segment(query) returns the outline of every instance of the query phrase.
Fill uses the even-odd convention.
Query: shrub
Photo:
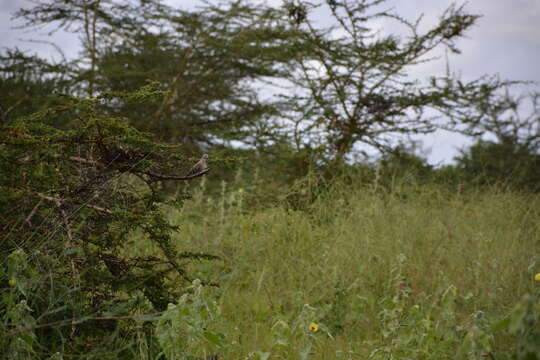
[[[176,175],[186,164],[177,147],[154,142],[149,136],[134,129],[126,119],[110,116],[101,109],[104,103],[143,102],[161,95],[153,83],[133,93],[103,94],[99,97],[86,99],[66,96],[58,98],[58,105],[16,120],[0,129],[0,211],[3,215],[2,230],[0,237],[0,333],[8,335],[1,337],[0,344],[7,356],[14,358],[47,357],[58,351],[103,358],[103,351],[109,349],[113,358],[130,346],[129,339],[136,335],[130,331],[129,319],[137,313],[162,311],[183,292],[183,286],[192,282],[184,268],[188,259],[214,259],[211,255],[178,251],[181,245],[171,243],[171,235],[179,229],[168,222],[164,215],[168,208],[179,206],[181,202],[175,199],[167,200],[159,193],[159,183],[164,180],[189,180],[207,173],[208,169],[191,176]],[[129,251],[135,242],[143,239],[152,243],[156,251],[147,254]],[[120,319],[126,319],[126,326],[120,324]]]

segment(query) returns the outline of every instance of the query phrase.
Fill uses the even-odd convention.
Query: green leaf
[[[510,317],[509,317],[497,322],[490,327],[489,332],[497,332],[506,329],[508,329],[509,326],[511,321]]]
[[[256,354],[258,360],[265,360],[269,359],[269,358],[271,354],[270,352],[266,352],[258,351]]]
[[[222,347],[223,345],[223,341],[225,337],[224,335],[220,333],[217,333],[206,331],[204,333],[203,331],[203,336],[206,340],[215,345],[219,347]]]

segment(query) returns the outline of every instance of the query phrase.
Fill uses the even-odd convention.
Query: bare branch
[[[190,180],[194,178],[200,177],[206,174],[210,171],[210,168],[206,168],[206,169],[202,171],[195,174],[185,176],[173,175],[167,175],[158,173],[151,171],[133,171],[135,172],[147,175],[155,179],[156,180]]]
[[[58,205],[58,204],[62,205],[64,203],[68,202],[67,200],[53,197],[37,192],[38,193],[34,193],[34,195],[39,197],[42,199],[49,201],[54,202]],[[113,212],[105,208],[90,204],[84,203],[80,204],[76,204],[91,208],[97,211],[109,214],[109,216]]]
[[[30,213],[24,221],[28,226],[31,226],[31,220],[37,211],[37,210],[42,203],[43,201],[43,199],[40,199],[39,201],[34,207]]]

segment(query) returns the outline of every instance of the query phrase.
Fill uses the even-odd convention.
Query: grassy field
[[[260,196],[255,188],[229,188],[224,184],[220,196],[209,197],[201,186],[180,212],[170,213],[170,220],[182,226],[177,238],[178,249],[185,251],[202,251],[220,256],[222,261],[202,262],[191,265],[190,270],[201,279],[218,282],[221,286],[199,288],[196,284],[191,296],[180,301],[176,310],[185,309],[178,320],[189,325],[174,328],[164,323],[157,328],[163,344],[171,346],[169,356],[174,356],[175,346],[197,356],[219,353],[226,359],[403,359],[506,358],[516,347],[516,337],[498,329],[501,322],[526,293],[538,294],[539,283],[534,281],[534,274],[540,271],[540,197],[494,190],[453,192],[434,185],[393,185],[385,191],[375,185],[335,184],[327,186],[324,191],[315,192],[307,182],[281,194],[275,193],[275,201],[257,206]],[[140,241],[134,244],[134,251],[154,252]]]

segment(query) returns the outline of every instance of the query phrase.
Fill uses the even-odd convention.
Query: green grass
[[[386,359],[397,358],[430,359],[479,358],[490,353],[497,359],[513,349],[516,339],[503,332],[492,332],[491,327],[507,315],[524,294],[538,291],[533,275],[540,271],[540,197],[493,190],[473,191],[457,194],[434,185],[410,186],[395,186],[389,191],[382,191],[373,186],[338,183],[315,195],[309,187],[298,187],[296,197],[282,196],[297,202],[275,201],[272,206],[246,206],[257,203],[257,190],[223,190],[221,196],[213,199],[200,190],[185,205],[182,212],[169,214],[171,221],[180,225],[182,230],[177,236],[177,247],[183,251],[202,251],[221,256],[222,261],[195,264],[189,269],[202,279],[219,282],[220,288],[207,290],[207,296],[218,303],[219,312],[207,324],[214,332],[225,335],[220,348],[202,341],[194,351],[199,355],[218,352],[226,359]],[[312,321],[321,329],[315,333],[307,330]],[[299,202],[303,209],[293,210]]]

